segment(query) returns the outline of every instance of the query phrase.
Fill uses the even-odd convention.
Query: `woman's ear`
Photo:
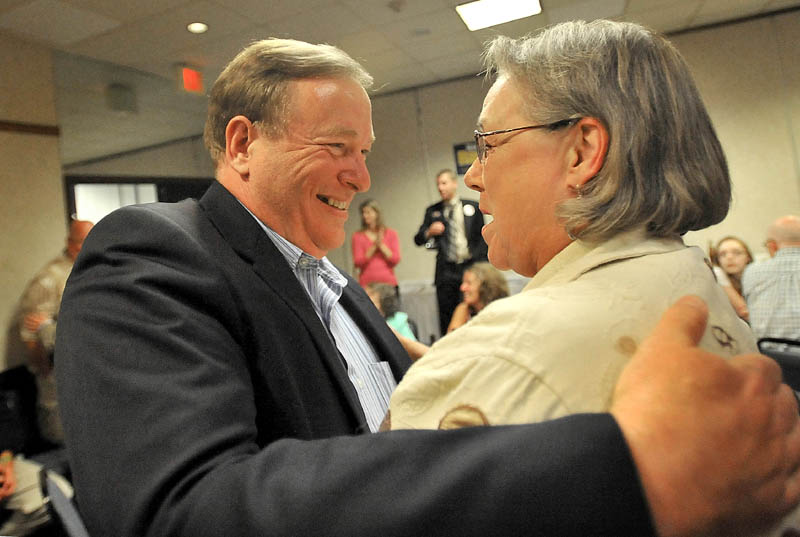
[[[225,158],[231,167],[244,178],[249,177],[249,160],[250,154],[249,147],[254,139],[256,128],[249,119],[241,115],[232,118],[228,123],[226,129],[226,139]]]
[[[590,117],[580,119],[574,127],[574,145],[570,153],[571,157],[570,166],[568,173],[568,185],[573,188],[580,189],[588,180],[597,175],[604,163],[608,148],[609,138],[608,132],[605,126],[599,119]]]

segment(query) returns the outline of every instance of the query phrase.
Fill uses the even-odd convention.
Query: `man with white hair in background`
[[[745,270],[742,280],[743,294],[750,311],[750,324],[757,338],[769,337],[800,340],[800,218],[795,215],[787,215],[775,220],[768,229],[768,237],[765,244],[772,259],[763,262],[750,264]]]

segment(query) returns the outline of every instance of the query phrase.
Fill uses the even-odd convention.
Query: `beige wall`
[[[800,213],[800,47],[800,10],[683,34],[671,38],[690,64],[728,157],[734,189],[734,201],[728,218],[717,226],[687,235],[687,242],[704,246],[728,234],[740,235],[757,253],[763,253],[764,230],[775,217],[788,213]],[[399,231],[403,259],[397,270],[399,280],[431,280],[435,254],[414,245],[412,238],[422,220],[424,208],[438,199],[432,176],[441,168],[455,166],[452,145],[470,140],[486,87],[483,79],[476,77],[374,98],[374,123],[377,141],[368,161],[372,176],[372,191],[355,199],[347,225],[348,235],[359,226],[358,204],[368,196],[376,199],[382,206],[387,223]],[[63,205],[55,138],[0,133],[1,162],[0,194],[7,208],[2,217],[8,221],[1,245],[3,274],[12,276],[0,300],[0,320],[6,321],[20,289],[34,269],[60,249],[63,235]],[[14,77],[2,76],[0,92],[0,119],[55,123],[48,52],[0,39],[0,67],[3,73],[15,73]],[[194,176],[211,175],[210,163],[198,140],[72,170],[71,173],[98,173],[114,175]],[[340,266],[352,268],[349,242],[329,255]],[[462,184],[461,195],[476,198]]]
[[[0,197],[3,209],[0,213],[0,269],[3,284],[0,291],[0,370],[22,363],[24,359],[17,341],[13,337],[9,337],[19,297],[29,279],[48,260],[58,254],[64,246],[66,220],[57,137],[0,131]],[[0,121],[21,122],[56,126],[56,120],[51,55],[47,49],[0,35],[0,104]]]
[[[722,223],[702,231],[687,234],[687,242],[706,246],[727,234],[742,237],[757,256],[767,254],[763,244],[767,227],[776,218],[784,214],[800,213],[800,65],[800,54],[800,10],[789,13],[677,36],[671,39],[687,59],[706,103],[727,157],[733,184],[733,203],[729,215]]]

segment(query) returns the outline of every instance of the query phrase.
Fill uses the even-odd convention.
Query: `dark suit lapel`
[[[232,248],[244,259],[250,262],[255,272],[265,284],[273,290],[296,314],[308,331],[318,349],[326,367],[343,392],[346,400],[362,428],[366,426],[366,420],[356,393],[348,377],[345,362],[335,345],[328,331],[317,315],[310,298],[297,279],[286,260],[256,221],[238,201],[220,183],[214,182],[200,201],[212,222]]]

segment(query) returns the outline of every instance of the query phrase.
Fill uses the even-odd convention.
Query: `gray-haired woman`
[[[480,209],[494,218],[484,229],[491,263],[500,269],[510,269],[533,278],[520,293],[488,305],[467,325],[441,340],[410,369],[390,400],[392,428],[435,428],[447,425],[494,424],[539,421],[574,413],[606,411],[620,371],[669,305],[684,294],[697,294],[709,305],[710,319],[699,346],[724,356],[757,351],[751,331],[737,316],[712,273],[702,250],[684,245],[680,235],[720,222],[728,212],[731,188],[725,156],[685,61],[666,39],[636,24],[606,21],[562,23],[525,39],[496,38],[486,52],[487,70],[498,75],[486,97],[475,134],[478,156],[465,177],[466,185],[480,193]]]

